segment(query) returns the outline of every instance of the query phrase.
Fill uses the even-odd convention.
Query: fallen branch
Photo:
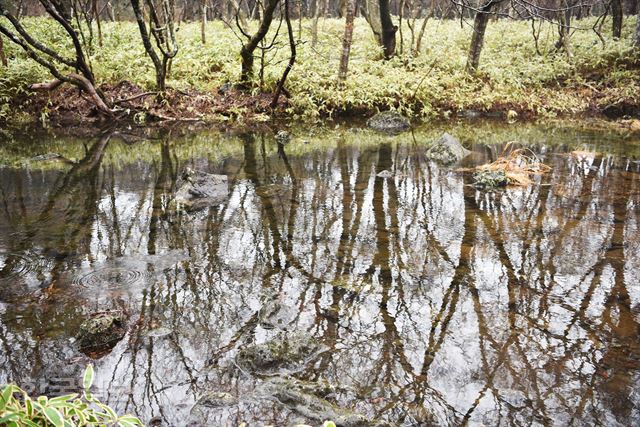
[[[33,84],[28,87],[30,90],[37,91],[49,91],[53,90],[57,88],[64,83],[64,81],[57,79],[49,82],[37,83]]]
[[[71,73],[64,77],[48,82],[29,85],[29,89],[35,91],[50,91],[57,88],[66,82],[72,83],[84,91],[90,96],[91,100],[100,111],[108,116],[112,117],[114,115],[114,111],[110,109],[98,94],[93,84],[85,77],[76,73]],[[65,81],[61,79],[65,77]]]

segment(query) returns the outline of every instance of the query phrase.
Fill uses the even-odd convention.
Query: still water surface
[[[640,172],[638,140],[620,135],[550,126],[470,124],[447,129],[474,151],[462,167],[494,160],[513,138],[533,149],[552,170],[532,185],[489,194],[470,187],[471,174],[429,161],[425,148],[443,129],[421,129],[392,138],[357,129],[294,129],[294,141],[279,150],[272,133],[225,134],[220,132],[166,133],[140,138],[119,134],[83,139],[57,138],[36,133],[0,143],[0,334],[0,383],[14,381],[38,394],[74,389],[87,363],[96,364],[96,394],[121,412],[131,412],[164,425],[265,425],[306,421],[317,426],[318,406],[326,404],[399,426],[458,425],[638,425],[640,421]],[[177,177],[185,167],[229,176],[229,195],[222,204],[194,212],[177,211],[171,203]],[[113,309],[125,312],[127,333],[110,352],[94,360],[80,352],[75,339],[80,323],[95,312]],[[252,372],[238,363],[237,352],[259,344],[302,337],[318,344],[304,356],[267,372]],[[333,386],[312,404],[278,398],[261,386],[277,379]],[[193,406],[210,392],[224,392],[215,404]],[[55,151],[65,159],[36,160],[32,157]],[[394,174],[390,179],[376,176],[383,169]]]

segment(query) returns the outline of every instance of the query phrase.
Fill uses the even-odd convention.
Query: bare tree
[[[241,73],[240,80],[242,85],[246,87],[250,84],[253,76],[254,53],[259,44],[264,38],[268,32],[272,21],[275,10],[280,0],[267,0],[266,6],[263,12],[262,20],[256,33],[252,36],[247,33],[242,28],[239,22],[237,22],[239,28],[247,39],[247,44],[243,43],[240,54],[241,56]]]
[[[346,15],[345,27],[343,39],[341,60],[340,62],[338,78],[342,81],[346,80],[350,53],[352,43],[354,20],[356,5],[357,0],[348,0]]]
[[[6,0],[0,0],[0,15],[4,16],[11,25],[0,24],[0,33],[4,34],[9,40],[22,48],[30,58],[46,68],[57,79],[51,82],[31,85],[31,90],[53,90],[65,82],[76,86],[88,94],[99,111],[107,115],[114,115],[104,97],[96,87],[95,78],[86,57],[79,33],[72,24],[71,12],[58,1],[50,0],[38,0],[49,16],[62,27],[71,41],[74,48],[75,59],[69,59],[32,37],[16,17],[10,13]]]
[[[362,13],[369,24],[378,42],[383,49],[384,59],[389,59],[395,54],[396,44],[396,34],[398,27],[393,24],[391,17],[390,0],[364,0],[362,8]]]
[[[471,73],[475,73],[479,66],[480,55],[484,42],[485,31],[493,8],[503,0],[488,0],[478,9],[474,20],[472,37],[466,66],[467,71]]]
[[[140,0],[131,0],[131,4],[138,24],[139,30],[145,50],[151,59],[154,65],[156,77],[156,86],[159,91],[164,91],[166,88],[166,81],[169,63],[176,55],[178,51],[178,46],[176,41],[173,21],[174,13],[174,4],[173,0],[157,0],[158,4],[153,0],[145,0],[145,4],[148,8],[149,20],[149,28],[145,22],[144,13],[141,6]],[[151,44],[151,36],[153,36],[156,48]]]
[[[203,44],[206,44],[206,35],[207,15],[207,8],[208,10],[207,0],[201,0],[201,40]]]
[[[290,8],[289,4],[290,0],[284,0],[285,15],[285,19],[288,32],[288,38],[290,49],[290,56],[289,61],[276,87],[276,90],[271,105],[272,109],[276,108],[281,93],[283,92],[287,77],[294,65],[296,60],[296,46],[293,34],[293,31],[290,18]]]
[[[622,0],[611,0],[610,5],[612,17],[612,34],[615,39],[619,39],[621,36],[623,16]]]
[[[635,38],[635,46],[640,49],[640,7],[636,7],[638,8],[637,15],[636,29]]]
[[[0,35],[0,62],[4,67],[8,66],[8,64],[6,56],[4,50],[4,46],[3,42],[2,35]]]

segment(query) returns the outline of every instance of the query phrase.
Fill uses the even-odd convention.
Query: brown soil
[[[206,93],[193,90],[185,91],[170,89],[161,96],[156,92],[148,92],[126,80],[115,85],[106,84],[99,87],[106,98],[116,109],[115,120],[120,121],[150,122],[157,121],[172,121],[189,122],[222,120],[226,117],[232,118],[239,114],[250,120],[256,114],[273,112],[270,107],[272,94],[251,95],[232,87],[218,89],[218,93]],[[88,96],[75,87],[65,85],[53,91],[40,91],[31,96],[14,99],[12,103],[15,111],[19,111],[33,117],[41,117],[45,111],[49,122],[55,126],[82,125],[99,124],[114,120],[99,113],[97,109]],[[276,110],[281,111],[286,104],[286,97],[282,96]]]
[[[266,116],[283,116],[288,101],[283,94],[275,111],[269,107],[273,96],[270,92],[253,95],[226,84],[213,93],[191,90],[185,91],[170,89],[161,96],[156,92],[149,92],[127,81],[116,84],[105,84],[99,88],[116,110],[115,120],[100,114],[88,96],[76,88],[66,85],[51,91],[40,91],[11,100],[13,111],[21,113],[35,121],[46,113],[49,125],[60,128],[71,127],[102,127],[115,121],[120,123],[133,122],[144,124],[161,121],[165,123],[180,122],[222,122],[242,116],[243,124],[260,122]],[[632,100],[621,99],[607,92],[584,87],[563,89],[579,92],[581,97],[589,100],[589,108],[578,115],[611,119],[640,116],[640,107]],[[505,117],[509,111],[516,112],[519,120],[533,120],[538,114],[527,105],[505,103],[494,105],[489,112],[479,105],[477,110],[470,106],[468,110],[458,111],[455,105],[433,105],[437,109],[451,112],[462,117]],[[334,111],[333,118],[362,118],[389,107],[382,105],[370,107],[354,107],[341,111]],[[611,103],[611,98],[617,102]]]

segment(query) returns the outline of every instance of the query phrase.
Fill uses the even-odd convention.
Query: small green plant
[[[24,390],[13,384],[5,385],[0,395],[0,425],[11,427],[49,427],[102,426],[143,427],[142,423],[138,418],[131,415],[118,416],[113,409],[102,403],[90,394],[90,388],[93,382],[94,373],[93,366],[89,365],[85,371],[83,379],[83,391],[82,396],[76,393],[52,398],[42,396],[32,399]]]

